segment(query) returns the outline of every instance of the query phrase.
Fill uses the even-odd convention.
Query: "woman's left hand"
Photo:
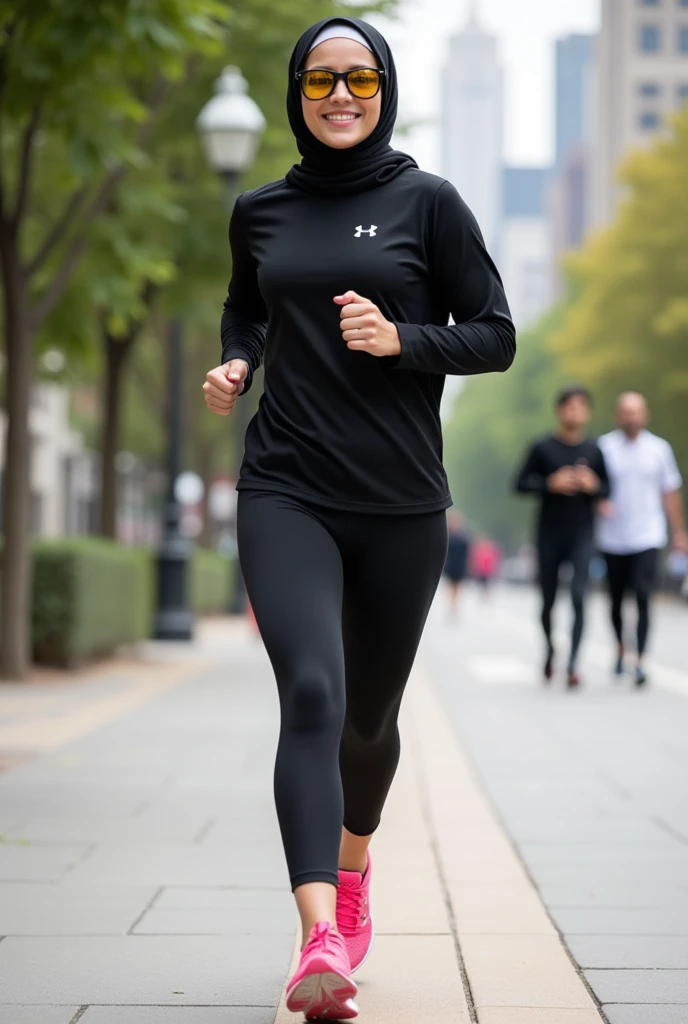
[[[334,301],[341,306],[341,331],[349,349],[363,351],[378,357],[399,355],[401,351],[399,336],[395,324],[385,319],[378,307],[369,300],[362,297],[353,291],[348,291],[343,295],[335,296]]]

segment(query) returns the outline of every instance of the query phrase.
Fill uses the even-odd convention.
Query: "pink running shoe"
[[[355,1018],[358,1014],[358,1008],[354,1000],[358,988],[352,978],[348,954],[342,937],[334,931],[329,923],[318,923],[314,927],[302,952],[297,972],[288,984],[286,998],[287,1009],[293,1012],[303,1012],[307,1020],[346,1020]]]
[[[353,973],[365,962],[372,948],[374,937],[373,921],[370,914],[369,895],[372,868],[370,855],[368,853],[367,868],[363,876],[358,872],[340,870],[337,897],[337,926],[346,944]]]

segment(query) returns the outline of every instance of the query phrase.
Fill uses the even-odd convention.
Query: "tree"
[[[688,107],[671,121],[671,131],[649,149],[632,153],[621,169],[621,179],[627,190],[616,219],[609,228],[592,237],[584,249],[567,262],[577,292],[560,329],[552,339],[552,350],[567,371],[591,386],[606,426],[616,394],[627,388],[644,392],[651,404],[655,428],[671,440],[685,474],[688,470]]]
[[[6,0],[0,16],[0,236],[6,365],[5,388],[7,427],[3,505],[4,544],[0,636],[0,678],[23,678],[28,652],[29,553],[28,548],[30,439],[29,411],[35,336],[64,294],[91,241],[91,226],[107,209],[130,168],[145,162],[144,145],[169,82],[179,78],[190,55],[211,48],[219,39],[226,8],[215,0],[151,0],[147,3],[91,4],[70,0]],[[50,192],[63,198],[59,209],[45,209],[41,180],[44,150],[48,167],[57,155],[61,187]]]
[[[553,402],[556,392],[565,382],[548,345],[548,337],[561,318],[561,310],[555,309],[532,329],[519,335],[516,361],[505,375],[492,374],[470,378],[456,400],[454,414],[445,431],[445,462],[455,503],[474,527],[497,538],[507,550],[515,550],[528,536],[533,515],[532,504],[512,495],[512,482],[527,444],[552,428]]]

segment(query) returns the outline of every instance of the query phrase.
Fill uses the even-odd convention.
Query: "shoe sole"
[[[358,971],[365,963],[369,957],[373,947],[375,936],[374,926],[371,919],[371,933],[370,942],[365,954],[361,960],[356,966],[357,967],[352,967],[352,975]]]
[[[302,1012],[307,1020],[347,1020],[355,1018],[358,1014],[358,1008],[353,997],[357,994],[357,985],[350,979],[332,971],[310,974],[303,978],[286,994],[286,1008],[292,1012]]]

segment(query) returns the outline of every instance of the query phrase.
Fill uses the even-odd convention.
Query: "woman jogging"
[[[395,67],[385,39],[366,22],[338,17],[312,26],[299,40],[290,61],[287,106],[302,161],[283,179],[239,196],[231,221],[232,277],[222,319],[222,365],[208,373],[204,387],[207,406],[227,416],[264,360],[264,393],[248,431],[239,485],[238,550],[250,600],[276,677],[281,709],[281,728],[275,770],[275,799],[289,872],[303,928],[303,948],[299,968],[287,987],[287,1006],[311,1019],[347,1019],[357,1016],[353,972],[368,955],[372,942],[370,844],[400,757],[396,716],[446,556],[446,509],[451,503],[441,459],[440,402],[445,375],[506,371],[515,356],[514,330],[501,284],[473,218],[450,183],[420,171],[412,158],[389,148],[398,105]]]

